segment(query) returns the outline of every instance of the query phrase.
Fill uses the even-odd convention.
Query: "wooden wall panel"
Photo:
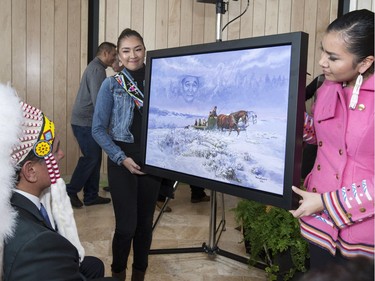
[[[107,38],[105,29],[106,25],[106,21],[110,20],[108,19],[106,14],[107,6],[107,1],[99,1],[99,25],[98,38],[98,42],[102,42],[106,40],[106,36]],[[130,14],[130,10],[129,8],[129,12]]]
[[[118,7],[119,13],[119,33],[124,29],[129,27],[130,29],[131,25],[131,6],[132,0],[119,0],[119,9]],[[155,0],[143,0],[149,3],[150,1],[155,2]]]
[[[70,128],[70,117],[73,103],[78,89],[81,76],[87,65],[88,11],[88,0],[1,0],[0,21],[2,28],[0,35],[1,48],[0,57],[2,64],[0,71],[0,82],[10,81],[23,99],[35,106],[39,106],[56,124],[66,156],[62,163],[61,174],[71,174],[79,156],[79,148]],[[214,4],[199,3],[195,0],[100,0],[99,5],[99,42],[108,41],[115,43],[120,32],[128,26],[143,34],[147,50],[214,42],[216,38],[216,8]],[[246,13],[225,28],[221,35],[222,41],[296,31],[304,31],[309,33],[308,72],[312,75],[307,77],[308,82],[321,72],[318,64],[320,42],[327,25],[336,18],[338,9],[338,0],[240,0],[228,2],[225,14],[221,16],[223,26],[246,9],[249,2],[249,7]],[[350,4],[351,9],[367,8],[374,11],[375,0],[352,0]],[[103,160],[102,172],[106,172],[106,161]],[[109,76],[114,72],[108,71]]]
[[[305,1],[303,0],[292,0],[292,4],[291,9],[292,7],[291,16],[291,32],[299,31],[303,31],[304,21],[304,13],[301,11],[304,11],[305,3]]]
[[[290,0],[283,0],[279,1],[279,12],[280,16],[278,17],[277,28],[278,28],[277,32],[278,34],[290,32],[291,30],[291,17],[292,7],[291,9],[292,1]]]
[[[181,13],[180,26],[180,45],[183,46],[191,45],[192,43],[193,20],[193,0],[185,0],[181,1],[181,8],[180,15]]]
[[[40,69],[41,55],[40,51],[41,46],[40,33],[41,16],[40,12],[41,10],[40,0],[33,0],[31,1],[27,1],[26,12],[27,10],[26,39],[27,48],[26,57],[26,69],[27,73],[26,80],[26,101],[31,104],[39,108],[40,106],[40,101],[39,97],[40,91]]]
[[[193,4],[193,8],[192,29],[192,44],[196,44],[203,43],[204,37],[204,24],[205,6],[204,4],[194,1]]]
[[[167,0],[157,0],[155,25],[156,29],[155,34],[156,34],[155,43],[155,48],[158,49],[166,48],[167,47],[168,37],[168,7],[169,1]]]
[[[40,39],[41,45],[40,69],[41,67],[40,88],[40,92],[41,106],[44,110],[44,113],[48,116],[53,116],[53,105],[54,95],[52,95],[54,87],[54,81],[52,76],[54,68],[54,48],[50,48],[54,43],[54,13],[50,12],[54,10],[54,2],[46,0],[41,0],[41,35]]]
[[[279,0],[267,0],[266,2],[265,31],[264,35],[268,35],[277,34],[278,32],[278,20],[279,16],[285,16],[279,14]]]
[[[99,44],[105,41],[111,42],[115,44],[117,43],[117,39],[120,33],[118,24],[119,22],[119,1],[117,0],[113,0],[111,1],[107,1],[106,4],[106,14],[105,35],[105,39],[99,42]]]
[[[67,116],[69,121],[67,124],[67,135],[66,156],[67,166],[65,172],[65,174],[71,175],[73,172],[79,157],[80,157],[80,150],[77,142],[73,134],[70,123],[73,103],[75,99],[76,94],[78,90],[79,85],[74,92],[68,93],[69,98],[71,103],[71,108],[68,107],[67,112]],[[80,68],[78,80],[80,81],[83,73],[87,65],[88,49],[88,0],[81,0],[80,11],[80,29],[76,30],[80,33],[80,57],[79,64]]]
[[[216,35],[216,12],[215,5],[211,4],[203,4],[205,5],[204,24],[204,29],[203,27],[204,33],[203,43],[208,43],[215,42],[217,38]]]
[[[52,119],[54,120],[57,131],[60,137],[63,151],[67,151],[66,141],[67,135],[67,131],[70,130],[70,126],[67,122],[67,110],[66,106],[67,94],[67,58],[68,30],[68,0],[55,1],[55,28],[54,32],[57,37],[54,43],[54,62],[54,113]],[[67,156],[60,163],[62,170],[67,171]]]
[[[10,71],[12,68],[12,62],[11,58],[12,52],[12,17],[11,19],[12,4],[11,0],[5,0],[1,2],[0,17],[0,22],[2,29],[0,33],[0,47],[1,45],[0,60],[1,64],[0,71],[0,83],[6,83],[12,81],[12,72]]]
[[[242,16],[240,19],[241,22],[240,27],[240,38],[248,38],[253,36],[253,22],[254,22],[253,18],[254,14],[253,15],[254,7],[254,2],[252,1],[241,1],[241,11],[245,11],[245,10],[247,6],[247,11]]]
[[[314,48],[313,51],[314,52],[313,57],[311,56],[308,58],[312,61],[311,69],[307,69],[309,73],[319,73],[321,69],[318,62],[319,62],[320,56],[321,54],[320,43],[323,37],[325,31],[330,22],[330,18],[331,8],[326,2],[325,0],[318,0],[317,7],[317,13],[316,17],[321,19],[322,20],[316,22],[314,44],[311,44],[311,48]],[[310,76],[312,80],[314,77]]]
[[[329,22],[331,22],[335,19],[337,18],[338,10],[338,4],[339,0],[331,0],[330,3],[331,1],[330,10],[330,18]]]
[[[226,36],[222,36],[223,41],[228,40],[240,39],[240,35],[241,23],[240,19],[236,19],[226,27],[227,32]],[[223,20],[223,25],[236,18],[241,12],[241,2],[239,1],[230,1],[229,4],[227,13],[228,17],[224,22]]]
[[[65,148],[65,153],[68,155],[78,155],[78,151],[73,133],[70,125],[72,108],[77,94],[81,78],[80,62],[80,58],[81,44],[80,46],[81,36],[80,32],[76,32],[77,27],[80,28],[81,24],[81,5],[80,1],[67,1],[67,53],[67,63],[66,67],[67,71],[66,78],[66,100],[65,98],[66,106],[65,115],[66,133],[65,137],[67,146]],[[66,157],[67,172],[72,173],[77,163],[77,159],[72,157]]]
[[[144,11],[144,31],[143,35],[145,44],[146,46],[146,50],[151,50],[155,49],[156,35],[156,28],[155,24],[156,18],[156,1],[154,0],[145,0]]]
[[[5,67],[0,70],[6,72],[6,77],[10,77],[5,81],[12,81],[12,85],[17,90],[18,94],[22,99],[26,99],[26,65],[26,18],[27,20],[26,11],[26,1],[22,0],[12,0],[12,9],[8,11],[8,17],[11,16],[11,40],[4,40],[0,39],[2,43],[8,42],[7,47],[2,49],[6,50],[4,54],[8,56],[0,61],[9,61],[9,65],[11,62],[11,68]],[[7,34],[8,26],[0,33],[0,36]],[[11,56],[8,55],[8,52],[11,52]],[[4,55],[1,51],[0,56]],[[3,5],[1,10],[3,12]],[[7,26],[6,24],[1,26]],[[11,69],[11,71],[7,70]],[[11,73],[11,77],[9,76]]]
[[[131,28],[136,30],[141,34],[143,34],[143,26],[144,20],[143,22],[144,15],[143,10],[144,12],[144,1],[132,1],[131,10]]]
[[[169,0],[168,7],[168,41],[167,46],[170,47],[176,47],[180,46],[180,34],[181,20],[180,22],[181,16],[181,0]]]
[[[309,1],[305,1],[304,14],[304,22],[303,29],[301,29],[309,34],[308,51],[308,57],[307,72],[311,74],[314,76],[313,71],[315,63],[315,54],[316,36],[315,32],[317,23],[316,24],[317,12],[317,0],[307,0]]]
[[[254,9],[253,14],[254,18],[253,25],[253,37],[262,36],[265,34],[266,14],[266,2],[263,0],[254,0]]]
[[[80,33],[81,37],[80,38],[80,45],[81,49],[80,54],[80,77],[81,77],[87,64],[88,50],[88,1],[90,0],[81,0],[81,14]]]

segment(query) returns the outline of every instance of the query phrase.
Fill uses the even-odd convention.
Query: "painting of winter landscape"
[[[283,194],[288,106],[291,46],[282,46],[172,57],[153,59],[148,101],[149,105],[145,164],[239,186],[251,189],[255,189],[275,194]]]

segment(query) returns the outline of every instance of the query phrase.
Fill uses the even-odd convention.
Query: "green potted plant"
[[[308,243],[300,236],[299,222],[287,210],[262,204],[254,201],[246,200],[241,200],[233,210],[237,221],[243,227],[244,233],[244,241],[249,243],[250,251],[250,264],[253,265],[260,262],[265,265],[265,269],[268,275],[268,280],[289,280],[294,276],[296,272],[304,272],[307,270],[306,266],[308,258]],[[290,260],[287,268],[283,268],[283,262]]]

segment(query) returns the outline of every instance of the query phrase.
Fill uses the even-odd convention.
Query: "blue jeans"
[[[93,201],[98,197],[101,164],[102,158],[102,149],[94,140],[91,133],[91,127],[87,127],[71,125],[75,137],[79,145],[82,155],[79,159],[69,184],[67,184],[67,190],[68,194],[76,194],[83,189],[84,201],[86,203]]]

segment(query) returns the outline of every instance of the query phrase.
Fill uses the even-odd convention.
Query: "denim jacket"
[[[125,152],[121,150],[119,146],[114,143],[114,141],[119,141],[127,143],[133,143],[134,139],[130,129],[133,118],[133,111],[135,104],[133,100],[120,84],[119,84],[113,76],[106,78],[103,82],[99,91],[95,107],[92,128],[92,134],[94,139],[102,148],[112,161],[120,165],[126,157]]]

